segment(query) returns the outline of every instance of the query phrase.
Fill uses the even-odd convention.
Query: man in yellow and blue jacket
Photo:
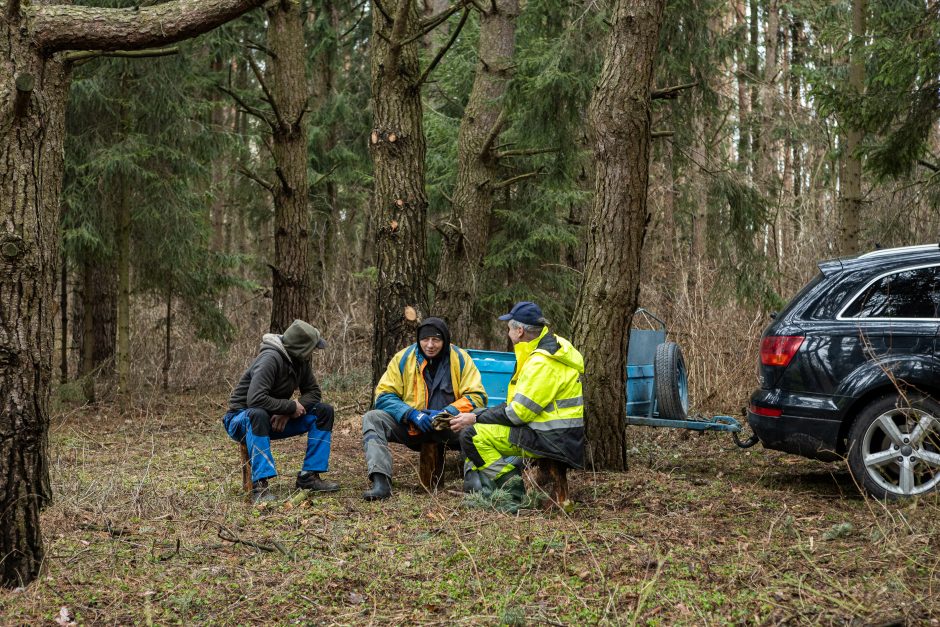
[[[508,337],[515,347],[516,367],[508,387],[507,403],[476,413],[461,413],[450,422],[451,428],[460,433],[461,447],[469,462],[480,475],[481,483],[504,487],[514,476],[520,476],[519,458],[550,458],[579,469],[583,467],[584,447],[584,408],[581,377],[584,371],[583,357],[567,340],[551,333],[539,305],[526,301],[516,304],[509,313],[498,318],[508,323]]]
[[[367,501],[388,498],[391,494],[392,458],[388,446],[390,442],[402,444],[413,450],[419,450],[422,444],[429,441],[441,442],[453,449],[460,449],[459,436],[449,430],[435,431],[432,425],[433,416],[443,411],[453,416],[487,406],[487,397],[479,371],[466,351],[450,343],[449,329],[443,320],[431,317],[423,321],[417,329],[416,342],[397,353],[391,360],[375,391],[374,408],[362,417],[363,443],[372,488],[362,495]]]

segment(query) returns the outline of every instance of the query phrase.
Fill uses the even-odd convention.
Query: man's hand
[[[306,410],[302,404],[298,401],[294,401],[296,406],[294,411],[293,418],[297,418],[306,414]]]
[[[284,414],[278,414],[271,417],[271,427],[273,431],[279,433],[283,431],[286,426],[288,422],[292,417],[288,415]]]
[[[476,423],[477,416],[472,413],[460,413],[452,418],[450,419],[450,427],[453,432],[458,433],[464,429]]]

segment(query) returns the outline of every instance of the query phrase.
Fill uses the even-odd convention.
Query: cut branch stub
[[[387,134],[387,141],[391,143],[394,143],[398,138],[397,134],[393,132]]]
[[[15,80],[16,94],[13,106],[13,112],[15,117],[21,117],[26,114],[32,92],[35,85],[35,79],[32,74],[24,73],[17,76]]]
[[[380,138],[380,136],[378,130],[373,130],[371,134],[371,143],[373,144],[377,144]]]
[[[399,224],[397,220],[391,220],[389,223],[389,228],[392,233],[397,232]]]
[[[403,315],[405,320],[410,322],[414,322],[418,320],[418,313],[416,309],[410,305],[406,305],[404,308]]]

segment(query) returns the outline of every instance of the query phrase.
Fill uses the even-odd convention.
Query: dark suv
[[[765,447],[823,460],[847,457],[851,471],[857,482],[876,498],[894,498],[934,491],[940,483],[940,311],[940,244],[879,250],[853,258],[819,262],[819,272],[776,317],[763,334],[760,351],[760,388],[751,395],[748,423]]]

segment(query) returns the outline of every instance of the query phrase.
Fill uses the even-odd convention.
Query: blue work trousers
[[[282,432],[275,432],[270,428],[271,416],[267,411],[256,408],[228,412],[223,418],[223,424],[229,436],[237,442],[245,441],[249,454],[252,472],[252,482],[273,477],[277,475],[271,450],[271,441],[307,434],[307,446],[302,471],[327,472],[331,444],[333,417],[333,407],[324,403],[319,403],[314,408],[314,412],[288,421]]]

